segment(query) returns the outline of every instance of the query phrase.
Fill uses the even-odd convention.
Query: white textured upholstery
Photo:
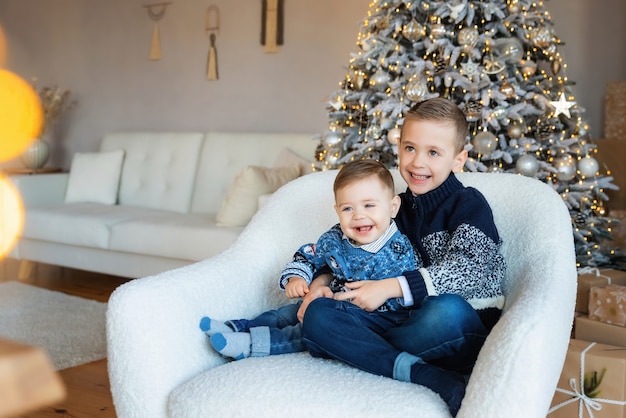
[[[206,336],[198,329],[199,318],[206,315],[222,319],[249,317],[287,302],[277,287],[278,274],[300,244],[314,240],[337,219],[333,210],[332,183],[336,172],[328,171],[301,177],[278,190],[261,209],[231,247],[219,255],[192,265],[130,282],[116,289],[109,301],[107,317],[108,363],[111,388],[117,414],[120,418],[141,417],[360,417],[405,416],[430,418],[449,417],[445,404],[438,396],[424,387],[372,375],[333,361],[316,359],[305,353],[249,359],[229,364],[209,347]],[[573,238],[569,214],[560,196],[548,186],[536,180],[511,174],[461,173],[458,178],[465,184],[476,187],[484,193],[493,210],[496,224],[504,243],[502,249],[508,265],[503,291],[506,296],[505,312],[484,345],[469,383],[458,418],[545,418],[559,377],[568,346],[575,304],[576,272]],[[394,171],[399,191],[404,189],[402,181]]]
[[[105,135],[101,144],[101,151],[107,151],[123,149],[125,154],[122,170],[119,194],[119,205],[166,210],[183,213],[188,213],[194,188],[194,181],[201,147],[204,135],[200,133],[117,133]]]

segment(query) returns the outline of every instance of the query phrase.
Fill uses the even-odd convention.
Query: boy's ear
[[[399,196],[397,195],[395,195],[392,200],[391,203],[391,217],[394,218],[397,214],[399,210],[401,204],[401,200]]]
[[[460,172],[463,168],[468,157],[468,151],[464,149],[456,156],[452,170],[455,174],[456,173]]]

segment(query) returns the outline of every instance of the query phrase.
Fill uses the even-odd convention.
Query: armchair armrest
[[[55,174],[14,175],[9,177],[10,180],[20,192],[24,206],[28,207],[62,203],[65,198],[65,193],[69,176],[69,173],[53,173]]]
[[[288,185],[278,191],[255,216],[230,248],[215,257],[187,266],[146,278],[133,280],[117,288],[109,300],[107,315],[107,333],[110,383],[117,414],[121,417],[134,416],[166,417],[168,398],[173,389],[202,372],[224,363],[224,359],[210,348],[207,337],[199,328],[199,320],[206,315],[221,319],[247,318],[288,302],[278,287],[278,279],[282,269],[302,242],[314,239],[329,225],[334,216],[332,205],[332,192],[325,182],[317,188],[307,188],[308,179],[302,178],[296,185]],[[307,206],[314,207],[313,202],[322,200],[325,195],[328,201],[327,211],[319,210],[306,222],[294,215]],[[294,205],[283,205],[286,196]]]

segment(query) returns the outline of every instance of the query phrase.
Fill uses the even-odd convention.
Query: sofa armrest
[[[53,173],[55,174],[13,175],[8,177],[20,193],[25,207],[39,206],[62,203],[65,198],[65,193],[69,176],[69,173]]]

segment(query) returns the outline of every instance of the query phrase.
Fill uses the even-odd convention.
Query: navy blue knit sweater
[[[500,252],[501,241],[493,219],[491,208],[482,194],[474,188],[464,186],[452,173],[441,186],[423,195],[415,196],[408,190],[400,195],[402,202],[396,221],[401,232],[407,236],[420,256],[424,267],[417,270],[404,272],[417,308],[426,296],[446,293],[459,294],[475,308],[484,324],[491,328],[500,316],[504,301],[501,286],[505,271],[505,262]]]

